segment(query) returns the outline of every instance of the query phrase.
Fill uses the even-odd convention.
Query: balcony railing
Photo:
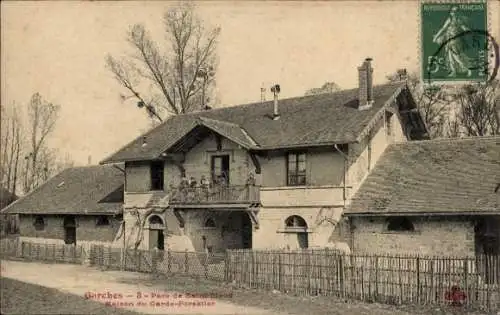
[[[220,204],[224,203],[228,204],[241,203],[260,203],[259,192],[260,188],[258,186],[248,185],[244,186],[230,186],[208,187],[191,187],[170,189],[170,203],[173,204]]]

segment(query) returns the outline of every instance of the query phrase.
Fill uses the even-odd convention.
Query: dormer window
[[[306,153],[299,153],[293,152],[295,153],[288,153],[287,160],[287,186],[301,186],[306,185]]]
[[[164,188],[164,162],[162,161],[153,161],[150,168],[151,174],[151,190],[163,190]]]

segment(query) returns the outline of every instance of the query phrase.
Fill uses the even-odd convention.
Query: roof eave
[[[435,211],[404,212],[403,212],[344,212],[344,215],[352,217],[356,216],[361,217],[373,217],[377,216],[379,217],[402,216],[456,216],[465,215],[469,216],[482,215],[487,215],[500,216],[500,213],[492,211],[444,211],[439,212]]]
[[[370,131],[373,127],[374,125],[381,117],[384,113],[387,108],[387,107],[391,106],[396,99],[399,94],[406,88],[406,84],[405,86],[402,86],[398,87],[384,104],[377,112],[368,123],[366,127],[361,131],[354,142],[358,143],[362,141],[362,140]]]
[[[101,215],[113,215],[122,214],[123,212],[122,210],[116,211],[107,211],[85,212],[39,212],[41,211],[35,212],[21,212],[19,211],[6,213],[9,214],[30,215],[80,215],[84,216]]]

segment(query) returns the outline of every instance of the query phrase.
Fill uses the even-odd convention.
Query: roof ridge
[[[223,120],[210,118],[202,116],[199,116],[198,118],[203,121],[203,120],[215,122],[218,122],[229,125],[239,127],[241,128],[242,127],[238,124],[231,122],[230,122]]]
[[[243,107],[267,104],[273,104],[273,100],[269,101],[259,101],[247,103],[239,104],[233,104],[229,106],[220,107],[212,109],[208,111],[202,111],[192,112],[170,116],[175,117],[200,115],[201,113],[208,112],[212,113],[214,112],[221,111],[227,109],[238,107],[238,108]],[[359,89],[356,86],[355,88],[345,89],[339,91],[324,93],[308,95],[293,96],[286,98],[280,99],[280,101],[298,100],[307,98],[322,97],[322,96],[339,94],[352,92]],[[403,82],[389,82],[387,83],[374,85],[373,88],[383,87],[388,86],[404,86],[407,84]]]

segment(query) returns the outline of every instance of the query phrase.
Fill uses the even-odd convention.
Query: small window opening
[[[41,216],[36,216],[34,222],[35,231],[36,230],[44,230],[45,225],[44,218]]]
[[[407,218],[405,217],[396,217],[398,218],[393,218],[389,219],[388,225],[387,229],[389,230],[387,231],[415,231],[413,223]]]
[[[99,226],[106,226],[110,224],[108,216],[100,216],[97,218],[96,225]]]
[[[214,228],[216,227],[215,222],[212,218],[208,218],[205,222],[204,227],[209,228]]]

